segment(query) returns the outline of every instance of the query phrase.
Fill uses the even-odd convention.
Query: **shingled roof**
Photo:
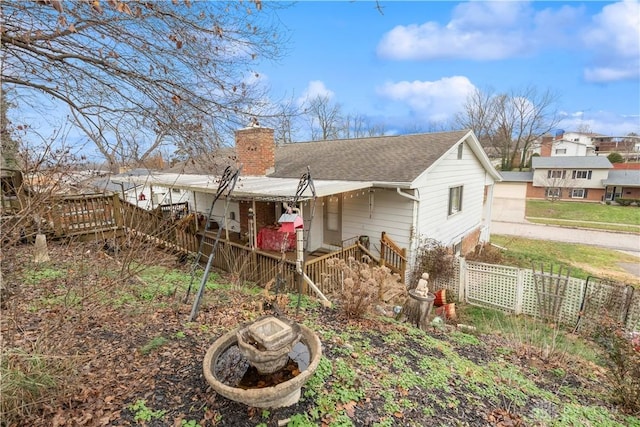
[[[391,182],[412,182],[438,159],[469,133],[469,129],[460,131],[362,138],[295,143],[278,146],[275,151],[275,171],[269,177],[288,178],[299,177],[310,165],[314,179],[331,180]]]

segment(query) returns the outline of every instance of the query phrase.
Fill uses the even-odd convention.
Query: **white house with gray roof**
[[[409,264],[422,238],[434,239],[457,252],[465,253],[490,238],[491,205],[494,183],[501,179],[471,130],[448,132],[295,143],[275,146],[272,129],[253,126],[236,132],[236,157],[242,166],[240,178],[231,197],[233,216],[243,236],[247,230],[249,208],[253,209],[258,228],[272,226],[283,211],[283,202],[292,202],[300,177],[309,168],[316,190],[315,203],[308,189],[299,200],[308,233],[308,248],[310,252],[320,248],[337,248],[345,241],[362,236],[368,236],[373,254],[379,251],[379,239],[383,232],[399,246],[408,249]],[[217,189],[217,176],[207,175],[169,174],[158,172],[147,178],[147,184],[183,189],[192,193],[189,203],[192,210],[205,214]]]
[[[595,201],[603,201],[605,193],[604,182],[613,166],[606,157],[594,156],[568,156],[566,157],[533,157],[532,162],[533,173],[532,184],[527,193],[528,198],[544,198]]]

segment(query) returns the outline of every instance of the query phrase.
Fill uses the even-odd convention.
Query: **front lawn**
[[[608,205],[597,203],[556,201],[540,200],[528,200],[526,204],[526,217],[565,220],[587,221],[607,223],[625,224],[640,227],[640,209],[636,206],[628,206]]]
[[[638,284],[638,279],[625,271],[618,263],[637,263],[639,258],[614,250],[585,245],[522,238],[515,236],[491,235],[491,243],[507,250],[501,252],[503,264],[528,269],[535,265],[536,269],[541,263],[547,266],[552,264],[557,266],[562,265],[570,269],[570,276],[585,279],[589,276],[608,277],[633,284]]]

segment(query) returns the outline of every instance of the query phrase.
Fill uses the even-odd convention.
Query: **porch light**
[[[303,220],[298,214],[292,213],[283,213],[277,222],[281,224],[279,231],[282,232],[295,232],[296,229],[303,228],[304,225]]]

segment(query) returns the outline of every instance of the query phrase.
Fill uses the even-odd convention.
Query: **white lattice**
[[[538,317],[540,313],[536,292],[536,288],[532,270],[505,266],[471,262],[465,263],[463,259],[456,267],[456,277],[447,281],[441,280],[434,282],[435,289],[445,288],[458,294],[460,300],[464,300],[472,304],[492,308],[497,308],[510,312]],[[568,281],[558,320],[562,323],[572,326],[576,324],[585,294],[586,280],[570,277]],[[631,305],[624,319],[627,330],[640,331],[640,290],[636,289],[631,300]],[[460,284],[461,279],[463,283],[463,288]],[[459,294],[462,289],[463,295]]]
[[[466,268],[466,298],[469,303],[483,303],[493,307],[509,311],[515,312],[517,308],[518,282],[518,269],[509,267],[479,263],[467,263]]]

